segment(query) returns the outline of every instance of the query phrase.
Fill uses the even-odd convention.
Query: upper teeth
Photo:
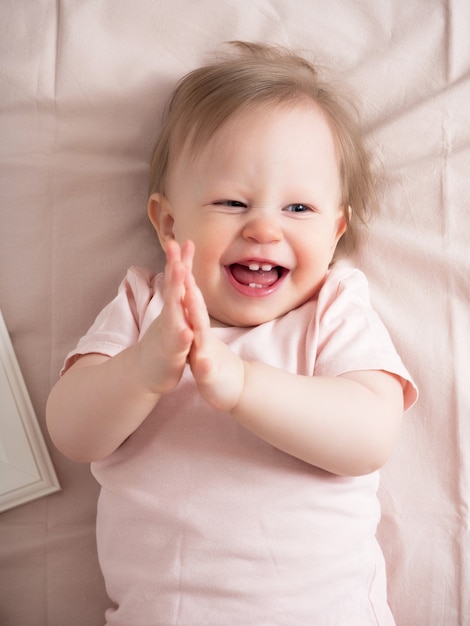
[[[260,269],[264,271],[271,271],[273,267],[273,265],[269,264],[264,264],[252,263],[248,266],[251,271],[257,271]]]

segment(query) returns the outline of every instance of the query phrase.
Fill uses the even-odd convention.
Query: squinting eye
[[[246,204],[242,202],[233,200],[221,200],[216,202],[213,204],[220,205],[229,207],[240,208],[246,208]]]
[[[312,211],[311,207],[308,206],[304,204],[298,203],[294,204],[291,204],[287,206],[284,210],[288,212],[299,213],[304,213]]]

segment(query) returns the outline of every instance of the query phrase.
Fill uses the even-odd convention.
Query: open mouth
[[[232,284],[244,293],[248,293],[252,294],[252,290],[257,290],[259,295],[266,295],[274,290],[280,283],[283,278],[287,275],[288,271],[286,268],[268,263],[251,261],[246,263],[234,263],[226,268],[231,279]]]

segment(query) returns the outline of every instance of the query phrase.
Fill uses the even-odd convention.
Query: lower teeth
[[[262,285],[254,283],[249,283],[248,287],[249,286],[251,288],[262,288]]]

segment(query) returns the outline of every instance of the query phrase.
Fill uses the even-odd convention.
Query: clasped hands
[[[210,319],[203,296],[195,281],[192,270],[195,247],[191,241],[186,241],[182,247],[174,240],[170,240],[166,247],[167,260],[164,277],[163,307],[159,316],[151,325],[139,343],[139,362],[141,377],[149,391],[160,395],[169,392],[175,388],[182,376],[186,363],[188,363],[201,394],[205,401],[214,408],[223,411],[233,411],[237,405],[243,390],[245,375],[245,363],[227,345],[215,336],[210,326]]]

